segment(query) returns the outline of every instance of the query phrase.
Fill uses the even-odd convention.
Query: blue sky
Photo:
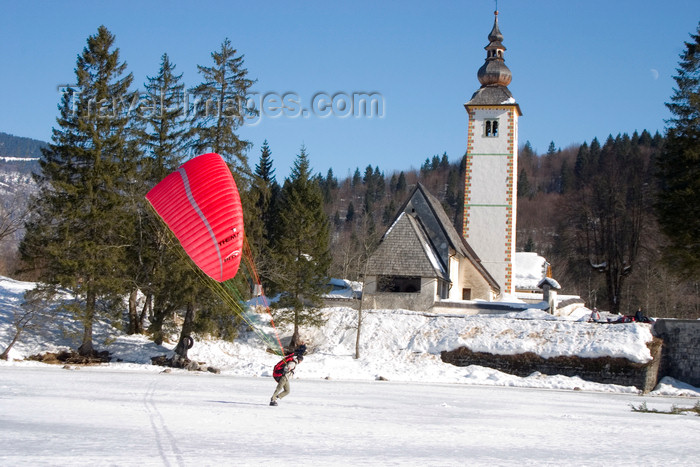
[[[201,82],[196,65],[211,65],[210,55],[227,37],[242,55],[258,96],[292,94],[302,107],[311,109],[313,96],[350,96],[354,93],[375,93],[383,104],[382,115],[348,116],[340,107],[297,115],[266,115],[240,129],[240,135],[254,144],[248,154],[252,168],[259,159],[261,142],[268,139],[279,181],[286,176],[301,146],[305,144],[314,171],[325,174],[331,166],[336,176],[343,177],[370,164],[386,172],[420,167],[427,157],[445,152],[455,162],[465,153],[467,118],[463,105],[480,86],[475,74],[484,61],[488,35],[493,23],[494,0],[442,1],[304,1],[237,2],[201,1],[106,2],[48,1],[4,2],[0,19],[0,131],[48,141],[57,116],[58,84],[74,82],[75,59],[102,23],[116,36],[116,44],[141,90],[146,77],[157,74],[161,55],[167,51],[188,88]],[[551,140],[560,148],[621,132],[663,131],[668,114],[665,104],[672,94],[679,55],[700,21],[700,3],[695,0],[572,0],[499,0],[499,22],[506,48],[506,63],[514,75],[510,89],[524,113],[520,120],[520,144],[529,140],[536,151],[544,154]]]

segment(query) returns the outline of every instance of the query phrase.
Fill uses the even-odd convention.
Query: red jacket
[[[287,364],[291,362],[296,362],[296,355],[293,353],[286,356],[275,365],[273,369],[273,378],[277,381],[279,381],[281,377],[287,373]]]

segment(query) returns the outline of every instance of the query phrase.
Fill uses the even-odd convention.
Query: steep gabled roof
[[[383,236],[382,240],[374,254],[370,258],[367,264],[367,274],[395,275],[429,277],[438,277],[449,281],[446,269],[442,264],[425,232],[416,219],[402,212]]]
[[[395,224],[399,218],[406,214],[418,224],[442,267],[446,270],[449,253],[448,246],[458,254],[468,259],[494,290],[501,290],[495,280],[482,265],[478,256],[467,242],[456,230],[438,199],[432,194],[419,182],[414,190],[401,207],[394,221]],[[393,229],[389,228],[382,239],[382,244]],[[447,242],[446,246],[441,245],[443,239]]]

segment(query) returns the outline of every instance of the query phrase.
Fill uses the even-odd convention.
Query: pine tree
[[[142,111],[140,116],[145,127],[139,136],[145,148],[150,170],[146,178],[151,183],[157,183],[178,167],[182,162],[192,143],[189,134],[189,128],[185,120],[184,95],[184,85],[181,81],[183,74],[175,75],[174,71],[176,67],[170,60],[168,54],[164,53],[161,58],[159,73],[154,77],[148,77],[145,86],[149,101],[149,108]]]
[[[376,180],[374,176],[374,170],[372,166],[368,165],[365,170],[363,181],[365,189],[364,200],[364,207],[363,214],[369,214],[373,212],[373,205],[376,200]]]
[[[87,45],[78,57],[75,71],[77,87],[66,90],[60,104],[57,125],[53,130],[52,142],[44,151],[40,162],[42,173],[37,178],[40,188],[35,204],[35,213],[27,225],[27,233],[20,248],[24,260],[41,267],[41,282],[70,290],[77,298],[72,307],[84,326],[82,341],[78,351],[82,356],[94,355],[92,332],[98,300],[125,293],[126,271],[125,247],[133,237],[123,195],[132,181],[137,152],[128,139],[131,106],[136,95],[129,90],[133,79],[131,74],[125,75],[126,63],[120,61],[119,49],[114,48],[115,37],[104,26],[100,26],[96,34],[87,38]]]
[[[384,175],[380,170],[378,166],[375,166],[373,177],[375,186],[375,199],[380,200],[384,198],[386,189],[386,183]]]
[[[579,148],[575,164],[574,172],[576,179],[579,183],[583,183],[590,174],[590,153],[588,145],[585,141]]]
[[[439,168],[440,164],[440,158],[438,155],[434,155],[431,159],[430,164],[430,171],[435,171]]]
[[[594,168],[598,166],[601,155],[601,146],[599,140],[595,137],[591,142],[589,149],[588,162],[590,166]]]
[[[569,192],[573,188],[575,179],[575,175],[573,170],[569,166],[568,162],[565,158],[562,162],[560,173],[560,193],[565,194]]]
[[[403,194],[407,188],[407,184],[405,175],[403,171],[401,171],[398,178],[395,190],[397,194]]]
[[[661,183],[661,188],[656,206],[659,222],[663,231],[672,242],[665,252],[666,260],[678,274],[697,277],[700,273],[700,24],[695,34],[691,34],[692,42],[685,42],[686,49],[680,56],[678,75],[674,77],[677,87],[667,106],[673,115],[666,133],[666,140],[661,156],[657,162],[658,176]]]
[[[426,157],[426,159],[420,169],[421,175],[425,176],[426,175],[430,172],[431,168],[431,162],[430,158]]]
[[[180,165],[189,145],[188,132],[184,119],[184,86],[181,82],[181,75],[174,75],[175,66],[166,54],[162,54],[159,73],[154,78],[148,77],[145,86],[148,102],[144,109],[140,107],[137,134],[144,151],[144,157],[140,166],[141,172],[134,191],[130,193],[131,202],[134,207],[135,215],[134,239],[128,249],[129,259],[133,276],[133,285],[130,292],[128,333],[142,333],[143,313],[139,314],[136,308],[136,296],[139,291],[143,292],[152,315],[151,331],[158,341],[161,331],[152,327],[161,322],[169,307],[159,302],[153,303],[155,289],[174,290],[183,288],[173,283],[173,268],[187,267],[170,246],[172,241],[165,227],[155,214],[151,212],[144,197],[146,192]]]
[[[146,302],[150,308],[150,325],[148,330],[156,343],[161,344],[164,338],[163,328],[166,319],[182,309],[186,310],[177,349],[178,354],[186,359],[187,349],[183,340],[189,337],[193,329],[197,311],[194,305],[197,296],[209,292],[192,271],[182,250],[167,228],[145,203],[144,196],[146,192],[179,167],[191,148],[191,133],[185,120],[184,95],[184,85],[181,81],[182,75],[174,74],[175,67],[167,54],[162,54],[159,72],[155,77],[147,77],[145,88],[148,94],[149,106],[140,113],[139,137],[145,153],[141,176],[144,186],[138,194],[138,212],[135,237],[129,250],[132,264],[138,273],[135,278],[135,286],[131,292],[133,301],[138,290],[145,294]],[[137,316],[134,304],[130,304],[130,332],[141,332],[140,325],[143,313]]]
[[[517,188],[517,197],[520,198],[530,196],[531,188],[527,173],[525,169],[521,169],[518,177]]]
[[[276,211],[276,204],[280,189],[279,185],[276,178],[271,151],[267,139],[262,143],[260,160],[255,169],[255,175],[262,185],[257,187],[261,194],[258,198],[258,204],[263,222],[264,230],[265,243],[269,244],[271,240],[271,235],[274,230]]]
[[[277,285],[282,291],[278,305],[282,307],[281,320],[293,323],[294,329],[291,346],[299,344],[299,326],[318,326],[324,321],[320,310],[321,296],[328,291],[328,275],[331,259],[329,244],[329,223],[323,208],[323,200],[320,188],[311,176],[310,165],[306,150],[303,146],[295,162],[289,179],[286,180],[281,192],[279,213],[280,235],[275,244],[276,258],[285,274],[277,280]]]
[[[652,138],[649,132],[646,129],[640,134],[638,144],[642,146],[651,147],[652,143]]]
[[[346,215],[345,220],[346,223],[351,223],[354,219],[355,210],[352,201],[351,201],[348,206]]]
[[[338,179],[334,176],[332,168],[329,168],[326,177],[320,180],[325,204],[331,204],[333,197],[333,193],[338,187]]]
[[[449,163],[448,155],[445,151],[442,155],[439,166],[442,169],[448,169],[450,164]]]
[[[215,65],[208,67],[198,65],[198,69],[205,81],[193,89],[194,99],[194,122],[197,139],[194,146],[199,153],[208,151],[215,152],[223,156],[238,176],[236,181],[240,184],[240,175],[250,175],[246,152],[251,144],[247,141],[240,139],[236,132],[248,117],[257,115],[257,110],[248,108],[246,100],[249,89],[255,82],[247,78],[247,72],[242,55],[236,55],[237,50],[233,49],[229,39],[225,39],[218,51],[211,54]]]
[[[271,151],[267,139],[262,143],[259,163],[255,165],[255,170],[251,188],[251,201],[254,207],[253,214],[246,218],[246,235],[249,240],[255,256],[255,263],[266,288],[271,285],[268,278],[275,275],[274,268],[275,263],[271,258],[271,249],[277,230],[278,201],[280,188],[276,180]]]

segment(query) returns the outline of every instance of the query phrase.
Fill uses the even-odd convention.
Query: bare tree
[[[12,320],[12,325],[15,331],[14,335],[12,339],[5,349],[0,355],[0,359],[7,360],[12,347],[18,342],[23,332],[40,328],[51,316],[53,309],[47,306],[50,297],[53,297],[53,292],[49,289],[37,287],[37,288],[27,291],[24,296],[24,300],[20,308],[16,311]]]
[[[366,279],[367,265],[369,258],[376,248],[379,241],[379,235],[370,226],[370,219],[365,215],[361,224],[365,233],[360,237],[362,240],[358,249],[360,253],[358,260],[358,271],[362,271],[362,277],[363,285],[361,293],[364,293],[364,288]],[[360,296],[357,327],[356,340],[355,359],[360,359],[360,352],[361,332],[363,315],[362,296]]]
[[[25,200],[27,195],[23,192],[15,192],[14,194],[3,199],[0,203],[0,242],[12,236],[23,227],[29,211]]]
[[[614,140],[610,137],[603,147],[598,160],[598,169],[593,176],[586,180],[584,185],[573,197],[573,203],[569,211],[571,216],[569,224],[575,240],[575,247],[581,258],[585,258],[592,269],[604,275],[609,309],[616,314],[621,310],[621,300],[625,279],[631,274],[636,263],[642,240],[643,228],[647,220],[650,204],[650,200],[647,192],[648,158],[643,155],[636,146],[630,144],[629,138],[625,135]]]

